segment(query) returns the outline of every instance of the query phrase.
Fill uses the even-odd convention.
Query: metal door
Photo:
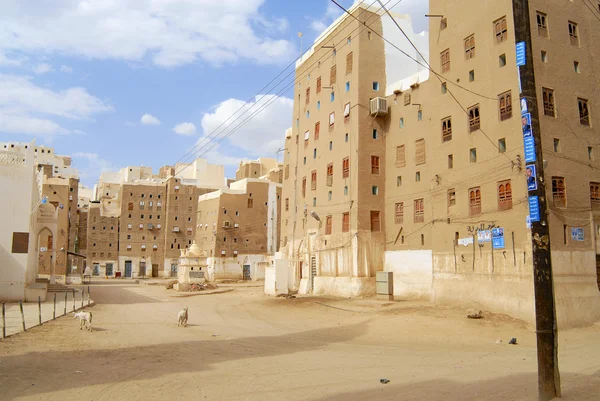
[[[140,262],[139,265],[138,277],[144,277],[145,279],[146,271],[146,262]]]
[[[152,264],[152,277],[158,277],[158,264]]]
[[[127,278],[131,278],[132,276],[132,261],[125,261],[125,277]]]
[[[177,277],[178,269],[178,265],[176,264],[171,264],[171,277]]]
[[[243,279],[244,281],[248,281],[252,279],[251,278],[250,265],[243,265]]]
[[[93,276],[99,276],[100,274],[100,265],[96,263],[94,263],[93,266]]]
[[[106,276],[113,276],[113,264],[111,263],[107,263],[106,266]]]
[[[311,260],[311,286],[313,293],[314,291],[314,284],[315,278],[317,275],[316,257],[312,255]]]

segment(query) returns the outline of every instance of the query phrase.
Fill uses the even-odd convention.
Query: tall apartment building
[[[318,39],[314,53],[298,65],[293,129],[287,133],[283,195],[294,207],[283,215],[283,258],[289,260],[297,273],[299,265],[310,264],[311,270],[301,269],[300,291],[358,294],[357,287],[326,287],[321,282],[342,283],[340,276],[361,277],[343,270],[344,263],[363,273],[365,289],[370,289],[374,270],[394,271],[394,295],[401,297],[420,297],[439,302],[475,305],[533,322],[534,318],[532,243],[527,221],[529,216],[527,163],[524,142],[511,1],[503,0],[482,8],[475,1],[430,1],[430,14],[443,16],[430,19],[431,78],[421,71],[397,82],[385,81],[390,65],[386,62],[389,50],[377,33],[394,43],[402,43],[388,35],[389,24],[378,9],[367,10],[359,4],[350,11],[359,19],[372,17],[356,37],[344,30],[358,21],[345,14],[324,37]],[[582,2],[530,1],[530,8],[537,93],[550,208],[548,217],[555,281],[557,314],[560,327],[586,324],[600,318],[599,274],[597,269],[600,174],[595,159],[597,129],[593,126],[594,88],[598,85],[597,60],[598,22]],[[350,114],[340,133],[335,102],[341,98],[340,103],[350,102]],[[358,98],[340,97],[339,72],[345,70],[345,96],[357,91]],[[320,119],[333,112],[329,132],[320,131]],[[323,68],[330,69],[328,90],[323,97]],[[371,233],[371,241],[361,240],[361,230]],[[323,225],[310,216],[314,210]],[[311,69],[305,68],[306,61],[314,61]],[[311,59],[317,54],[325,55],[322,59]],[[355,229],[358,241],[351,239]]]
[[[209,279],[234,279],[255,280],[264,279],[264,270],[270,259],[278,250],[280,234],[281,192],[281,184],[266,179],[244,178],[233,183],[227,188],[200,196],[198,203],[198,223],[196,233],[196,243],[207,258]]]

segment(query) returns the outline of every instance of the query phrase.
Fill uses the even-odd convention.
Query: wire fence
[[[87,285],[87,295],[85,286],[80,289],[69,289],[65,291],[57,292],[49,292],[44,302],[39,295],[37,302],[22,303],[24,301],[2,303],[1,319],[2,321],[2,338],[6,338],[13,335],[41,325],[47,322],[84,308],[91,305],[92,301],[90,295],[90,287]]]

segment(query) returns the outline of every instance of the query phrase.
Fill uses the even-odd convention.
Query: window
[[[443,82],[441,85],[441,93],[443,94],[447,93],[447,86],[446,82]]]
[[[470,151],[470,162],[472,163],[476,163],[477,161],[477,152],[476,148],[471,148]]]
[[[347,132],[345,135],[345,142],[347,143],[349,140],[349,135]]]
[[[456,205],[456,193],[455,189],[449,189],[447,193],[447,197],[448,209]]]
[[[348,74],[352,72],[353,64],[353,52],[351,52],[347,54],[346,59],[346,74]]]
[[[496,44],[501,43],[507,40],[508,38],[507,22],[506,17],[502,17],[502,18],[494,22],[494,28],[496,40]]]
[[[423,115],[422,110],[419,110],[417,113],[418,121],[422,121]]]
[[[321,102],[319,101],[317,101],[317,110],[320,110],[321,106]]]
[[[506,56],[507,55],[503,54],[499,56],[499,66],[502,67],[506,66]]]
[[[500,211],[512,209],[512,193],[511,180],[506,180],[498,183],[498,206]]]
[[[418,170],[415,174],[415,182],[420,182],[421,178],[420,170],[419,172]]]
[[[289,177],[289,165],[286,165],[285,168],[285,179],[288,179]]]
[[[542,50],[541,53],[541,59],[543,63],[548,63],[548,56],[546,51]]]
[[[405,145],[400,145],[396,147],[396,167],[405,167],[406,163],[405,154]]]
[[[555,107],[554,94],[554,90],[546,88],[542,88],[542,95],[544,111],[544,115],[548,116],[555,117]]]
[[[252,198],[248,198],[247,201],[247,207],[249,208],[253,208],[253,200]]]
[[[578,98],[578,104],[579,112],[580,124],[582,125],[589,126],[590,124],[589,117],[588,102],[589,101],[584,99]]]
[[[379,82],[375,81],[372,84],[372,89],[375,91],[379,91],[380,87]]]
[[[371,211],[370,214],[370,224],[371,232],[379,232],[381,231],[380,212],[378,211]]]
[[[375,175],[379,175],[380,169],[380,160],[379,156],[373,156],[372,154],[371,159],[371,173]]]
[[[306,118],[309,119],[310,117],[310,111],[306,111]]]
[[[577,23],[570,21],[569,20],[568,24],[570,39],[572,45],[575,46],[579,46],[579,42],[578,27]]]
[[[403,204],[402,202],[400,203],[396,203],[395,206],[395,224],[403,224]]]
[[[415,141],[415,164],[417,165],[421,165],[426,163],[426,155],[425,140],[423,139],[419,139]]]
[[[333,147],[333,143],[331,140],[329,143],[329,150],[331,151]]]
[[[332,216],[326,216],[325,233],[325,235],[331,235],[332,231]]]
[[[322,84],[321,79],[321,77],[319,77],[317,78],[316,87],[316,92],[318,95],[321,91]]]
[[[475,42],[474,35],[470,35],[470,36],[464,39],[464,45],[465,55],[466,61],[475,57]]]
[[[302,182],[302,197],[305,198],[306,192],[306,177],[303,177]]]
[[[451,140],[452,138],[452,128],[451,119],[452,118],[448,117],[442,120],[442,142],[447,142]]]
[[[305,156],[303,159],[303,164],[306,165],[307,159]]]
[[[562,207],[562,208],[566,207],[566,194],[565,181],[564,177],[552,176],[552,186],[553,202],[555,207]]]
[[[342,216],[342,232],[349,232],[350,214],[348,213],[343,213]]]
[[[442,73],[448,72],[450,69],[450,51],[451,50],[447,49],[442,52],[441,53],[441,69]]]
[[[310,102],[310,87],[306,89],[306,102],[304,103],[309,104]]]
[[[347,157],[342,160],[342,164],[343,168],[342,167],[343,173],[343,178],[348,178],[349,176],[349,158]]]
[[[440,30],[443,30],[447,28],[447,18],[442,18],[440,22]]]
[[[424,221],[424,199],[421,198],[414,201],[414,223],[423,223]]]
[[[448,164],[448,169],[453,169],[453,155],[451,154],[447,156]]]
[[[289,211],[289,198],[286,198],[285,201],[285,211]]]
[[[314,208],[317,204],[317,200],[315,196],[313,199],[313,206]]]
[[[469,82],[474,82],[475,78],[475,75],[474,70],[470,70],[472,71],[469,71]]]
[[[332,191],[328,191],[328,201],[331,201],[332,199]]]
[[[578,61],[574,61],[574,70],[576,73],[580,73],[580,65]]]
[[[469,216],[473,216],[481,214],[481,194],[480,187],[477,187],[469,189]]]
[[[498,140],[498,147],[499,153],[505,153],[506,151],[506,142],[505,138],[502,138]]]
[[[348,122],[348,118],[350,114],[350,108],[351,110],[350,103],[346,103],[344,107],[344,117],[346,118],[346,122]]]
[[[404,128],[404,118],[402,118],[404,117],[400,118],[399,122],[399,126],[401,129]]]
[[[589,147],[587,148],[588,150],[588,158],[589,160],[593,160],[594,159],[593,152],[593,147]]]
[[[592,207],[592,208],[596,209],[596,208],[600,207],[600,183],[595,182],[591,182],[590,185],[590,199]]]
[[[560,151],[560,139],[556,138],[554,138],[553,142],[554,152],[559,153]]]
[[[335,119],[335,112],[331,112],[329,116],[329,123],[330,129],[334,127]]]
[[[348,185],[344,186],[344,196],[347,196],[349,191],[348,190],[348,186],[346,186]]]
[[[333,65],[330,70],[330,86],[332,86],[335,84],[336,80],[336,65]]]
[[[317,188],[317,171],[315,170],[314,169],[311,173],[311,190],[316,190]]]
[[[372,138],[374,139],[378,139],[378,133],[377,129],[373,129],[372,132]]]
[[[329,188],[330,187],[333,185],[333,163],[329,163],[331,164],[328,164],[327,169],[326,184]]]
[[[508,119],[512,117],[512,100],[511,91],[506,91],[508,92],[503,93],[498,96],[499,102],[500,120],[503,121]]]
[[[128,209],[129,211],[133,211],[134,205],[134,203],[133,202],[129,202],[128,205]]]
[[[469,127],[471,133],[480,129],[480,113],[479,106],[478,104],[473,106],[468,109],[469,117]]]
[[[350,35],[347,39],[347,45],[351,45],[351,38]]]
[[[402,185],[402,176],[397,176],[397,181],[396,179],[397,187],[403,186]]]
[[[332,91],[330,95],[330,102],[333,102],[335,99],[335,92]]]
[[[547,19],[547,15],[544,13],[538,11],[536,16],[537,18],[538,34],[543,37],[548,37]]]
[[[350,81],[346,82],[345,87],[345,91],[348,92],[350,91],[350,82],[348,82]]]
[[[372,195],[377,195],[379,194],[378,190],[378,186],[374,185],[372,187]]]

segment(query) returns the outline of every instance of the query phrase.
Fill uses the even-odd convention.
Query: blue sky
[[[329,0],[142,0],[134,1],[114,0],[3,0],[3,10],[0,16],[0,141],[29,141],[36,137],[37,143],[54,147],[57,154],[72,155],[85,184],[93,185],[101,171],[113,170],[129,165],[146,165],[155,168],[179,161],[204,135],[208,135],[262,88],[300,53],[300,42],[296,33],[304,32],[304,49],[341,13]],[[241,158],[272,157],[283,142],[284,130],[292,124],[292,89],[273,96],[290,81],[274,90],[264,92],[258,103],[271,102],[270,106],[217,146],[203,156],[216,163],[225,164],[228,177],[234,175],[237,163]],[[412,14],[416,30],[426,29],[423,16],[427,11],[427,0],[403,0],[398,11]],[[340,0],[348,8],[353,0]]]

